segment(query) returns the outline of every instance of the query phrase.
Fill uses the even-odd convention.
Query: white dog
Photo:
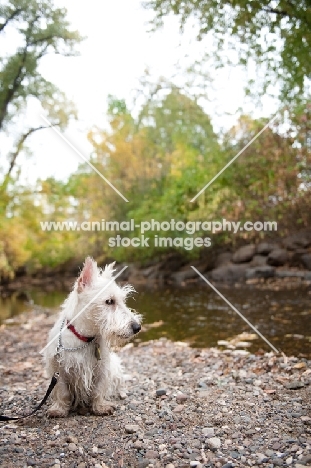
[[[53,403],[47,414],[51,417],[66,417],[70,409],[80,406],[89,406],[94,414],[98,415],[111,414],[115,408],[110,399],[118,395],[122,396],[124,392],[122,368],[119,357],[111,351],[112,346],[118,346],[138,333],[141,328],[141,316],[126,307],[125,302],[127,296],[134,291],[133,287],[128,285],[121,288],[116,284],[112,275],[114,263],[106,266],[104,270],[99,269],[95,261],[88,257],[85,262],[82,272],[76,281],[73,290],[64,303],[59,318],[49,334],[49,343],[45,350],[45,358],[48,376],[52,377],[55,372],[59,373],[58,383],[52,393]]]

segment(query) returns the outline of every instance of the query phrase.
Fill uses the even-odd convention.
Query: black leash
[[[31,416],[37,412],[46,402],[50,394],[54,388],[57,383],[59,375],[60,374],[56,372],[53,376],[51,380],[50,384],[45,395],[43,399],[37,407],[30,413],[24,416],[14,417],[7,416],[3,415],[0,415],[0,421],[20,420],[21,419],[27,418]]]

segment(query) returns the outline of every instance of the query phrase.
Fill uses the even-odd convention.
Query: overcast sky
[[[176,73],[176,64],[181,65],[201,58],[207,46],[208,42],[196,43],[194,32],[189,27],[185,35],[180,35],[177,18],[169,18],[162,29],[154,33],[149,33],[148,21],[153,13],[144,10],[140,5],[140,0],[116,0],[112,1],[92,0],[81,2],[74,0],[56,0],[56,4],[68,8],[68,17],[72,24],[86,38],[79,46],[80,56],[76,57],[48,56],[43,59],[40,69],[45,78],[53,82],[61,89],[76,103],[80,118],[64,134],[85,156],[89,156],[91,149],[86,139],[87,130],[94,125],[104,126],[105,122],[106,99],[109,93],[129,100],[133,89],[137,88],[139,79],[143,74],[147,66],[154,77],[163,76],[169,78]],[[33,135],[31,142],[33,153],[27,164],[28,177],[32,180],[37,177],[54,176],[58,178],[65,178],[76,169],[81,160],[53,130],[46,130]],[[235,122],[237,109],[244,106],[243,95],[243,77],[238,69],[226,69],[219,73],[214,70],[208,71],[215,79],[216,99],[206,107],[217,130],[222,127],[228,128]],[[32,112],[39,112],[39,107],[34,106]],[[245,106],[246,111],[251,110]]]

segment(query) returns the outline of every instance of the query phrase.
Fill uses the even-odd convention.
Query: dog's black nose
[[[141,325],[139,323],[135,322],[133,322],[132,325],[132,329],[135,335],[136,334],[141,330]]]

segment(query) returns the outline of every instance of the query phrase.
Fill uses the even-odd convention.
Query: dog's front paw
[[[60,417],[65,417],[68,415],[69,411],[67,408],[60,407],[59,405],[52,405],[47,411],[46,413],[48,417],[52,418],[53,417],[62,418]]]
[[[106,415],[112,415],[116,408],[116,405],[115,405],[110,402],[104,402],[100,404],[94,404],[92,407],[92,411],[94,415],[99,415],[97,416]]]

